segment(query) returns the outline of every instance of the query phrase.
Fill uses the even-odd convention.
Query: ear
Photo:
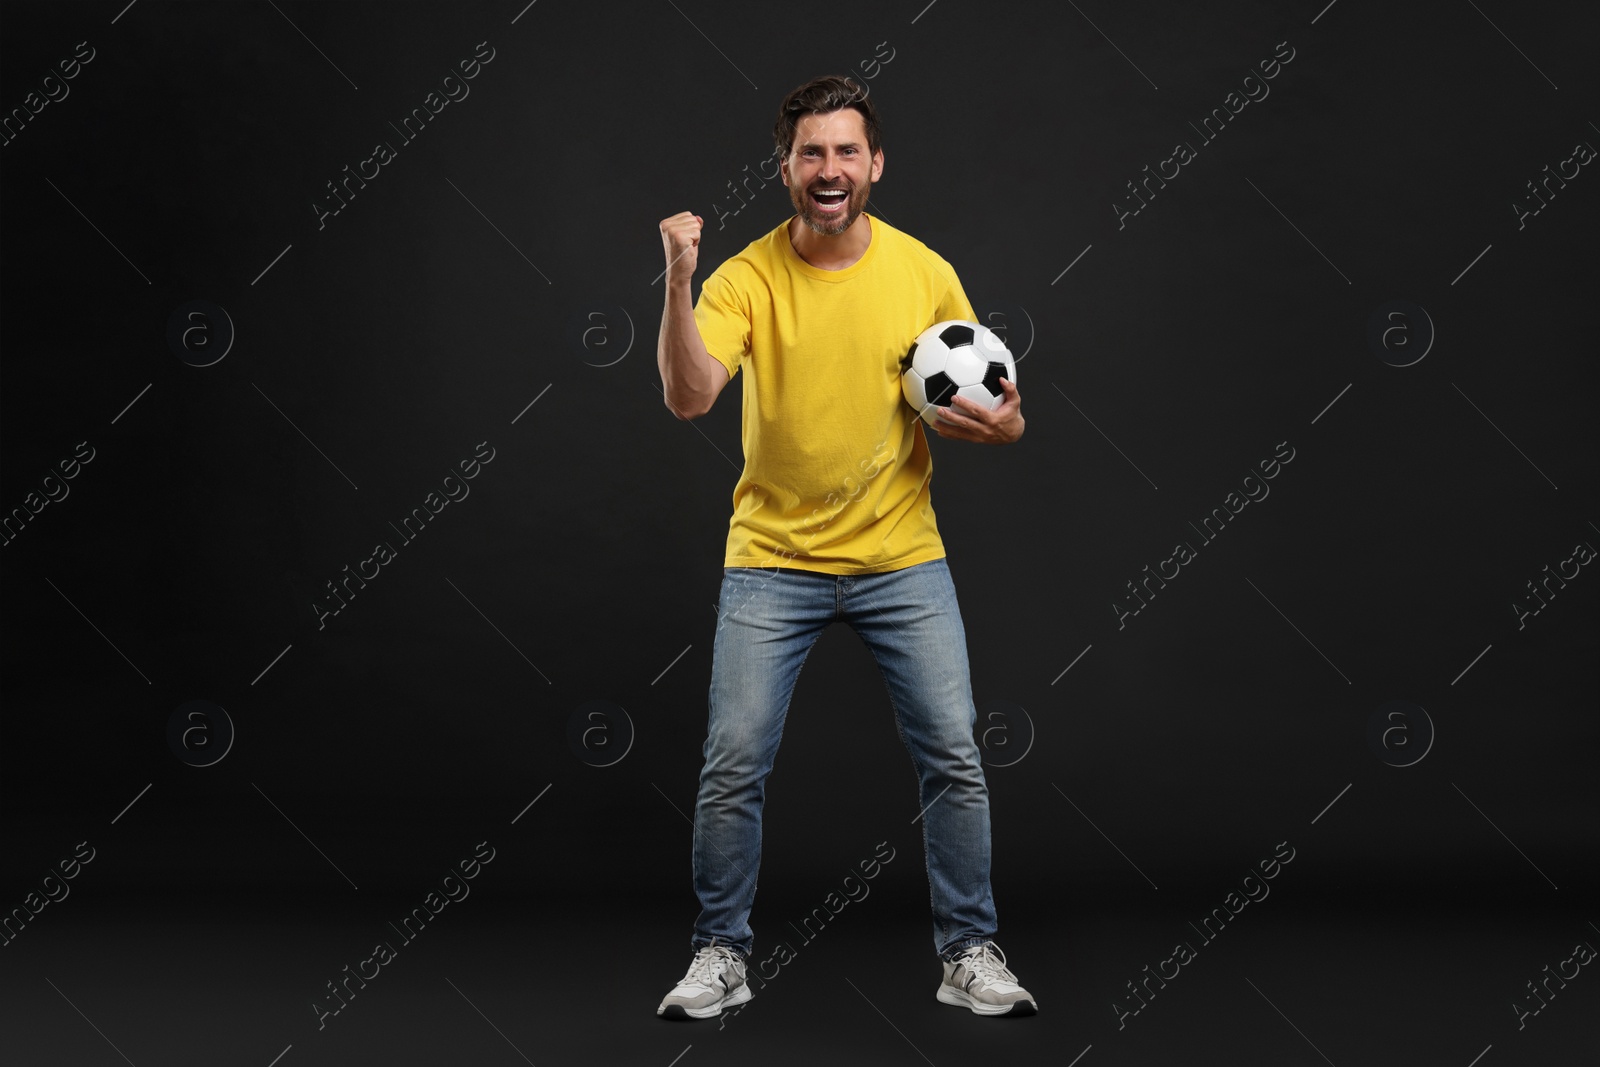
[[[884,154],[881,146],[874,156],[873,174],[872,181],[876,182],[881,179],[884,168]]]

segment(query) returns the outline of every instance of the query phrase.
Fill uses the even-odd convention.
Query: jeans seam
[[[897,733],[912,762],[917,782],[917,797],[920,803],[924,768],[916,753],[915,748],[907,741],[902,718],[902,713],[887,674],[878,658],[878,652],[874,648],[873,659],[885,687],[894,717]],[[929,910],[936,918],[941,942],[950,935],[947,917],[939,914],[933,895],[933,873],[931,867],[931,852],[928,839],[928,823],[925,816],[921,821],[925,873],[929,883]]]
[[[779,714],[781,720],[777,742],[774,746],[774,757],[780,749],[787,723],[787,716],[805,664],[828,624],[818,628],[802,655],[794,673],[794,684],[790,686]],[[764,851],[765,788],[763,783],[760,816],[757,820],[757,853]],[[760,863],[758,859],[755,874],[751,876],[751,909],[753,913],[755,897],[759,890],[759,875]],[[753,927],[750,948],[741,953],[741,958],[746,958],[754,952],[754,932]],[[738,943],[729,941],[729,947],[739,952]],[[774,768],[770,766],[767,770],[768,777]],[[748,914],[744,924],[749,925]]]

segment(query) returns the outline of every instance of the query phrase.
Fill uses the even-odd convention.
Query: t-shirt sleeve
[[[732,284],[721,273],[712,273],[703,284],[699,299],[694,309],[696,325],[709,354],[727,369],[730,379],[736,374],[744,356],[748,353],[751,339],[751,324],[747,307]]]
[[[963,320],[973,322],[979,321],[977,316],[954,270],[945,262],[942,269],[949,283],[938,309],[935,321]]]

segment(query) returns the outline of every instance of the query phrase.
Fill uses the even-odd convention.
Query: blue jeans
[[[761,857],[761,824],[766,780],[773,766],[790,700],[804,661],[826,625],[843,620],[865,641],[884,677],[900,737],[910,753],[916,773],[936,950],[944,957],[994,937],[997,925],[990,883],[990,831],[988,791],[973,730],[977,715],[971,693],[965,635],[946,560],[941,559],[890,572],[840,576],[786,568],[726,568],[721,588],[709,700],[709,723],[695,812],[693,850],[694,886],[702,908],[691,940],[696,949],[715,940],[748,957],[754,939],[749,922]]]

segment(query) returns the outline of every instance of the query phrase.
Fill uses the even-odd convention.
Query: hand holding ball
[[[930,426],[938,425],[937,407],[949,407],[954,394],[965,397],[989,410],[997,409],[1006,398],[999,379],[1006,378],[1017,383],[1015,360],[999,335],[987,327],[969,320],[947,320],[933,325],[919,335],[902,361],[902,390],[906,400]]]

